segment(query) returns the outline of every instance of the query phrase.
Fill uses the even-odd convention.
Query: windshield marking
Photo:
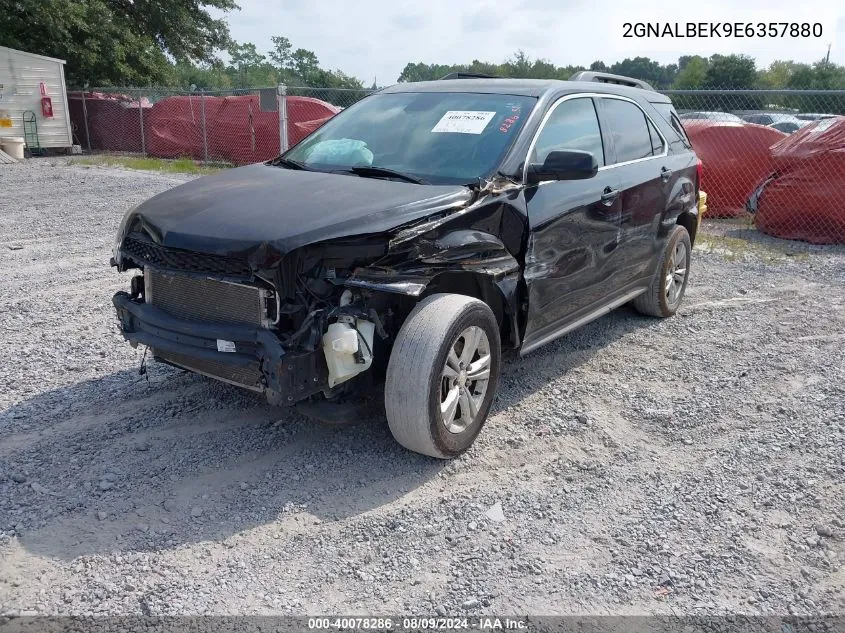
[[[474,134],[478,135],[482,133],[491,119],[496,115],[496,111],[447,111],[431,131],[433,133],[453,133]]]

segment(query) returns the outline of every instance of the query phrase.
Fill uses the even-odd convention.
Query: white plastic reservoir
[[[328,384],[330,388],[347,380],[368,369],[372,363],[372,351],[375,326],[373,322],[361,319],[355,319],[351,317],[340,317],[338,321],[329,325],[323,337],[323,348],[329,372]],[[364,362],[357,362],[360,358]]]

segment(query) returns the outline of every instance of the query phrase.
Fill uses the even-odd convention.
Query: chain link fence
[[[845,91],[821,90],[792,91],[784,90],[705,90],[693,91],[666,91],[671,97],[686,132],[703,165],[702,188],[707,194],[708,217],[732,219],[734,232],[741,233],[753,228],[772,236],[814,244],[845,244],[845,115]]]
[[[845,91],[819,90],[797,91],[775,90],[669,90],[664,93],[671,97],[686,132],[703,165],[702,189],[707,193],[708,218],[723,218],[736,233],[756,229],[773,236],[815,244],[845,243]],[[123,153],[165,158],[188,158],[208,164],[241,165],[270,159],[301,140],[342,109],[369,95],[370,90],[281,87],[218,91],[185,91],[165,89],[92,89],[68,94],[70,115],[76,143],[89,153]]]
[[[209,164],[242,165],[270,159],[299,141],[341,110],[370,93],[364,90],[319,89],[277,87],[207,91],[186,91],[167,89],[100,88],[68,93],[68,104],[75,141],[85,152],[135,154],[159,158],[189,158]]]

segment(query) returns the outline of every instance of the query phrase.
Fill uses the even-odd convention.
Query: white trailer
[[[64,60],[53,58],[0,46],[0,137],[25,137],[24,122],[24,113],[28,111],[34,113],[38,136],[38,145],[42,148],[70,148],[73,144],[64,73]]]

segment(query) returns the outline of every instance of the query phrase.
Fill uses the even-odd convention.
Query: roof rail
[[[459,72],[454,72],[446,75],[440,78],[440,80],[466,79],[485,78],[499,78],[498,76],[481,73]]]
[[[602,72],[586,71],[580,71],[575,73],[570,77],[570,81],[588,81],[615,84],[643,89],[653,91],[653,87],[645,81],[629,77]]]

